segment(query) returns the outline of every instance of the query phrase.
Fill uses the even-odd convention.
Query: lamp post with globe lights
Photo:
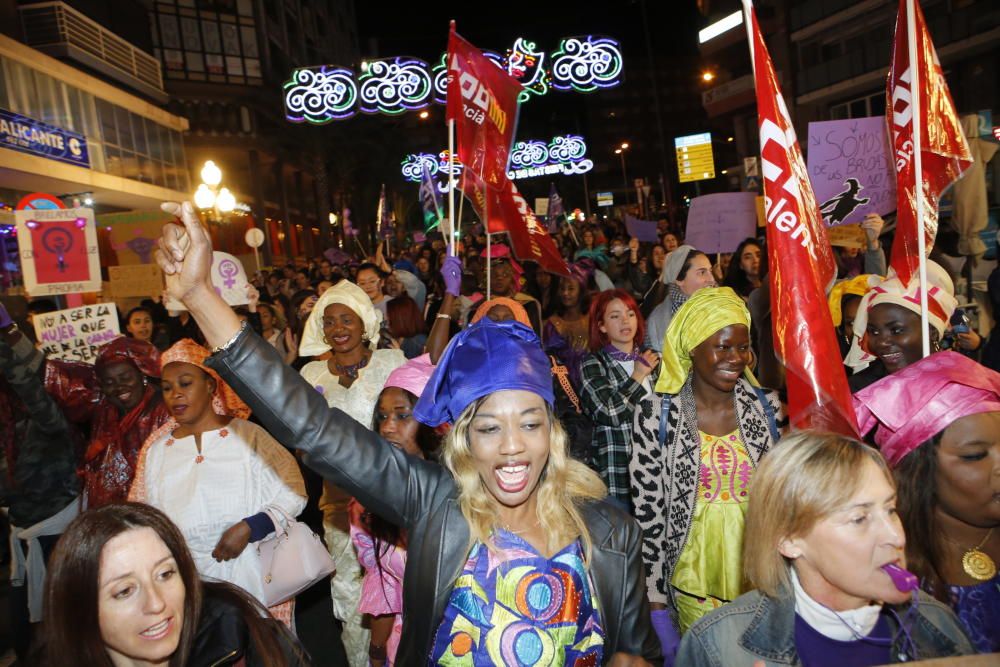
[[[200,210],[205,211],[212,221],[221,222],[225,220],[223,216],[232,212],[236,204],[236,198],[227,187],[220,187],[222,180],[222,171],[212,160],[208,160],[200,171],[201,181],[194,194],[194,203]]]

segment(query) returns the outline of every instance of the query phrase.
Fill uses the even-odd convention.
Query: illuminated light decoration
[[[421,153],[416,154],[410,154],[405,157],[402,162],[402,174],[408,181],[417,182],[421,181],[425,171],[429,172],[432,177],[439,172],[438,160],[433,154]]]
[[[555,89],[563,91],[592,92],[601,88],[609,88],[620,84],[623,67],[623,59],[620,44],[614,39],[602,37],[588,36],[584,38],[568,38],[563,40],[558,50],[552,54],[552,84]]]
[[[447,82],[448,78],[447,65],[447,53],[442,54],[439,62],[432,68],[433,87],[434,91],[433,96],[433,101],[438,104],[445,105],[447,96]]]
[[[430,68],[425,61],[406,57],[399,57],[389,60],[370,61],[367,69],[359,78],[360,111],[370,114],[380,113],[395,115],[411,110],[423,108],[430,104],[433,84]]]
[[[517,141],[512,148],[510,156],[510,162],[511,166],[519,168],[536,166],[546,164],[549,160],[549,149],[546,143],[539,141]]]
[[[507,174],[510,179],[514,180],[551,175],[573,175],[586,173],[592,170],[594,165],[592,161],[586,157],[587,145],[582,137],[575,135],[555,136],[549,143],[537,140],[517,141],[511,152],[511,167]],[[453,166],[448,158],[448,150],[438,153],[435,163],[435,156],[423,153],[407,155],[402,162],[402,175],[410,182],[419,183],[423,176],[423,170],[428,169],[432,176],[436,174],[447,177]],[[453,171],[455,177],[459,176],[464,166],[456,160]],[[438,183],[438,190],[446,194],[448,187],[447,180]]]
[[[346,119],[356,114],[356,101],[359,94],[352,70],[340,67],[328,67],[324,66],[317,69],[299,69],[294,72],[291,80],[284,84],[284,94],[286,117],[291,122],[307,122],[315,124],[324,124],[334,120]]]
[[[524,91],[519,95],[519,102],[526,102],[532,95],[543,95],[548,92],[551,78],[545,67],[545,53],[536,50],[536,43],[527,41],[523,38],[517,38],[513,46],[507,53],[503,68],[524,87]]]
[[[447,93],[447,54],[443,54],[433,67],[423,60],[407,57],[362,62],[355,73],[352,69],[332,66],[298,69],[293,72],[292,79],[284,84],[286,116],[289,121],[320,124],[352,117],[360,109],[362,113],[397,115],[409,110],[421,109],[432,103],[445,105]],[[547,53],[538,49],[535,43],[519,37],[505,55],[484,49],[483,54],[501,69],[509,73],[526,88],[519,97],[520,102],[546,94],[552,90],[586,92],[617,86],[622,82],[623,60],[619,43],[612,38],[591,35],[562,39],[558,51]]]

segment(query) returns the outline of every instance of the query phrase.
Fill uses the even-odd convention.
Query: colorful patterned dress
[[[600,665],[603,659],[604,631],[592,583],[583,563],[581,546],[576,540],[548,560],[528,543],[512,533],[500,529],[494,537],[498,552],[490,552],[485,545],[477,543],[472,549],[468,560],[453,589],[428,660],[428,665],[465,666],[507,665],[530,666],[564,665],[585,667]]]
[[[973,586],[949,586],[953,609],[961,621],[976,650],[981,653],[994,653],[1000,651],[1000,573],[987,581]]]
[[[678,620],[682,634],[703,615],[742,594],[742,546],[750,478],[754,470],[738,429],[724,436],[712,436],[699,431],[701,439],[701,460],[694,515],[689,537],[677,563],[671,582],[677,593]]]

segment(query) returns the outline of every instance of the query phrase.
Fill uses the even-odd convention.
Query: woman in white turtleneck
[[[685,634],[675,663],[687,667],[745,665],[802,665],[806,667],[861,667],[974,653],[973,647],[950,609],[923,594],[900,590],[883,567],[890,563],[904,568],[905,535],[895,507],[896,493],[893,478],[877,449],[835,434],[803,432],[786,438],[764,458],[756,471],[746,519],[743,559],[746,577],[756,589],[703,617]]]

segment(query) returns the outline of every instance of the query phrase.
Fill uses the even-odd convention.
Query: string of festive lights
[[[508,178],[515,180],[555,174],[573,175],[586,173],[593,169],[593,161],[586,157],[587,145],[583,138],[577,135],[560,135],[547,142],[536,140],[517,141],[511,152]],[[451,170],[457,178],[464,166],[456,160],[453,168],[446,149],[437,155],[426,153],[408,154],[401,162],[401,173],[406,180],[416,183],[421,181],[426,170],[432,177],[447,176]],[[438,184],[439,191],[447,192],[447,178]]]
[[[553,87],[562,91],[592,92],[600,88],[608,88],[618,85],[621,81],[623,66],[623,59],[619,42],[609,38],[588,36],[584,38],[572,38],[564,39],[552,58]]]
[[[420,59],[404,57],[398,57],[392,59],[369,61],[366,70],[359,76],[360,88],[360,111],[368,114],[381,113],[392,115],[426,107],[430,104],[433,87],[432,77],[428,63]]]
[[[291,81],[284,83],[286,116],[289,121],[319,124],[351,117],[356,113],[355,106],[358,95],[357,85],[353,78],[353,72],[347,68],[323,66],[319,69],[299,69],[294,72]]]
[[[395,115],[425,107],[432,103],[445,105],[447,92],[446,53],[432,66],[418,58],[398,57],[364,62],[358,74],[346,67],[324,65],[320,67],[296,69],[284,87],[286,117],[289,121],[322,124],[351,117],[357,113]],[[525,88],[519,99],[523,102],[554,90],[587,93],[620,85],[623,74],[623,58],[619,42],[613,38],[590,35],[562,39],[557,50],[548,55],[526,38],[518,37],[504,57],[493,51],[483,51],[484,55],[520,82]]]

